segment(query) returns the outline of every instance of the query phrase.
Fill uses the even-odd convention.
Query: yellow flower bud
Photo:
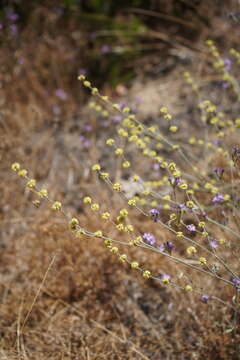
[[[18,172],[20,169],[20,164],[16,162],[11,165],[11,169],[16,172]]]
[[[70,228],[71,230],[75,230],[79,224],[79,223],[78,219],[74,218],[72,218],[69,223]]]
[[[83,75],[79,75],[78,78],[78,80],[83,81],[87,78]]]
[[[101,170],[101,166],[98,164],[96,164],[92,166],[92,171],[97,171],[97,172]]]
[[[117,191],[121,191],[121,184],[119,183],[115,183],[115,185],[114,183],[112,187],[113,189],[113,190]]]
[[[107,238],[104,242],[104,244],[106,248],[110,248],[111,250],[112,246],[112,240],[108,239]]]
[[[186,251],[188,255],[192,255],[196,253],[197,251],[195,247],[193,246],[189,246],[191,247],[188,247]]]
[[[148,279],[152,276],[151,275],[150,271],[147,270],[143,271],[143,272],[142,276],[147,279]]]
[[[133,269],[137,269],[139,266],[138,262],[132,262],[131,265],[132,270]]]
[[[85,80],[83,83],[84,86],[89,88],[90,86],[91,88],[91,83],[90,82]]]
[[[46,189],[42,189],[38,192],[38,196],[41,198],[47,197],[48,195],[48,191]]]
[[[183,236],[183,232],[177,232],[176,235],[177,238],[182,238]]]
[[[21,177],[26,177],[27,173],[27,170],[23,169],[18,171],[18,176]]]
[[[115,150],[115,154],[118,156],[119,156],[123,155],[124,151],[122,148],[118,148]]]
[[[100,173],[100,178],[104,180],[105,180],[109,178],[109,173],[103,172]]]
[[[168,112],[168,111],[167,107],[161,107],[160,109],[160,113],[163,114],[167,114]]]
[[[113,247],[112,246],[111,251],[113,254],[117,254],[119,250],[117,247]]]
[[[92,200],[91,198],[87,196],[88,197],[84,197],[83,202],[85,204],[91,204]]]
[[[169,131],[173,133],[176,133],[178,129],[178,127],[174,125],[172,125],[171,127],[170,125]]]
[[[103,218],[101,219],[108,220],[110,217],[110,213],[108,212],[104,212],[105,213],[102,213],[101,217]]]
[[[100,207],[98,206],[100,205],[95,203],[91,205],[91,209],[94,211],[98,211]]]
[[[34,179],[32,179],[28,181],[26,185],[28,188],[35,188],[36,186],[36,180]]]
[[[55,201],[53,205],[52,206],[52,210],[59,211],[57,210],[61,210],[62,206],[61,202],[56,201],[56,203]]]
[[[95,86],[92,90],[92,94],[95,95],[98,93],[98,90]]]
[[[207,261],[205,257],[200,257],[199,259],[199,263],[202,265],[206,265],[207,263]]]
[[[128,201],[128,205],[131,206],[136,206],[136,200],[135,199],[131,199]]]
[[[129,168],[131,165],[129,161],[124,161],[122,164],[123,168]]]
[[[122,262],[125,262],[127,259],[127,255],[125,254],[123,254],[119,256],[119,260]]]
[[[99,231],[94,232],[95,237],[100,237],[101,239],[102,235],[102,231],[101,230],[97,230]]]

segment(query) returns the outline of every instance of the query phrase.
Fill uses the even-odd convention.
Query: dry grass
[[[223,306],[212,303],[206,305],[196,301],[196,297],[163,287],[152,280],[146,281],[116,261],[115,257],[108,253],[97,239],[80,240],[73,237],[61,216],[53,216],[47,205],[43,203],[38,210],[32,204],[32,195],[23,189],[19,182],[9,171],[12,161],[18,161],[28,168],[40,184],[47,187],[52,198],[63,201],[67,212],[78,217],[83,226],[94,231],[102,227],[102,223],[82,206],[82,197],[87,194],[95,194],[100,203],[105,203],[107,208],[119,209],[118,200],[111,197],[89,171],[89,165],[98,161],[99,151],[106,136],[106,130],[98,125],[95,118],[83,106],[86,96],[82,90],[79,100],[79,85],[75,79],[76,68],[67,65],[71,58],[84,49],[84,36],[72,38],[72,44],[64,33],[55,31],[56,19],[47,17],[46,8],[39,8],[33,15],[32,21],[24,31],[21,43],[15,53],[16,58],[23,56],[27,59],[22,67],[14,61],[12,49],[7,44],[2,47],[1,65],[3,70],[0,76],[2,86],[0,90],[1,97],[0,192],[1,251],[0,256],[0,335],[0,358],[5,359],[77,359],[81,360],[118,359],[147,359],[151,360],[170,359],[239,359],[239,332],[225,332],[232,325],[233,313]],[[157,273],[160,269],[172,273],[178,272],[178,267],[163,258],[146,253],[136,252],[143,262]],[[172,86],[174,98],[164,100],[164,105],[173,105],[175,100],[177,104],[175,109],[182,111],[182,100],[174,89],[180,87],[180,82],[174,84],[170,73],[166,79],[166,84]],[[78,139],[85,123],[92,124],[93,130],[89,136],[92,146],[87,150]],[[151,224],[143,222],[143,218],[137,215],[133,218],[139,231],[151,231]],[[63,103],[52,94],[56,88],[64,89],[68,95],[68,101]],[[44,35],[39,39],[31,24],[44,20],[41,24]],[[214,290],[220,297],[222,293],[230,300],[231,295],[216,284]],[[61,116],[51,114],[52,106],[61,106]],[[157,235],[163,239],[167,238],[165,231],[159,229]],[[113,166],[112,160],[105,154],[106,165]],[[193,281],[200,281],[198,275],[193,275]],[[216,18],[212,24],[222,23]],[[235,38],[228,40],[234,44]],[[184,102],[190,103],[186,96]],[[108,129],[111,134],[113,125]],[[186,112],[186,116],[193,116]]]

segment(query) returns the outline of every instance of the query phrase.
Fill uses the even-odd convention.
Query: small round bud
[[[75,230],[79,224],[79,223],[78,219],[74,218],[72,218],[69,223],[69,226],[71,230]]]
[[[101,166],[98,164],[96,164],[92,166],[92,171],[96,171],[97,172],[101,170]]]
[[[147,270],[143,271],[143,272],[142,276],[147,279],[148,279],[152,276],[151,275],[150,271]]]
[[[139,266],[138,262],[132,262],[131,265],[132,270],[133,269],[137,269]]]
[[[20,169],[20,164],[16,162],[11,165],[11,169],[16,172],[18,172]]]
[[[28,181],[26,185],[28,188],[35,188],[36,186],[36,180],[34,179],[32,179]]]
[[[87,196],[88,197],[84,197],[83,202],[85,204],[91,204],[92,200],[91,198]]]
[[[20,177],[24,177],[22,178],[26,177],[27,173],[27,170],[23,169],[19,171],[18,172],[18,176]]]
[[[52,206],[52,210],[58,211],[59,210],[63,207],[62,206],[61,202],[56,201],[56,203],[55,201],[53,205]]]

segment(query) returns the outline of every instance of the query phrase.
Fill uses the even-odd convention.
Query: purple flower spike
[[[57,116],[61,114],[61,108],[56,105],[54,105],[52,109],[53,113],[53,114]]]
[[[57,89],[55,92],[55,94],[58,98],[62,100],[66,100],[67,98],[67,94],[64,90],[60,89]]]
[[[221,194],[217,194],[212,200],[213,203],[216,204],[222,203],[224,200],[224,196]]]
[[[88,124],[87,123],[84,127],[84,129],[86,132],[90,132],[92,130],[92,126]]]
[[[152,209],[149,211],[151,218],[152,216],[152,218],[154,222],[157,222],[158,216],[159,218],[159,211],[156,209]]]
[[[208,295],[202,295],[200,299],[201,301],[202,302],[206,304],[208,303],[209,297]]]
[[[172,242],[170,242],[166,241],[168,242],[164,243],[166,249],[169,254],[171,255],[172,252],[174,248],[174,246]]]
[[[227,82],[223,82],[222,84],[222,88],[225,89],[229,87],[229,84]]]
[[[170,279],[170,276],[166,274],[165,274],[161,276],[161,279],[163,283],[169,283]]]
[[[211,240],[209,243],[212,248],[215,249],[218,247],[218,243],[214,240]]]
[[[181,178],[179,178],[169,177],[169,181],[172,186],[178,186],[181,182],[182,181]]]
[[[162,244],[157,248],[162,252],[166,251],[165,250],[165,246],[166,245]]]
[[[239,290],[240,292],[240,279],[234,278],[233,277],[232,281],[238,292]]]
[[[17,36],[18,32],[18,26],[15,24],[11,24],[9,28],[12,35],[13,36]]]
[[[18,20],[19,16],[17,13],[8,13],[7,16],[8,20],[13,21],[13,22]]]
[[[116,123],[120,123],[122,121],[122,117],[120,116],[116,116],[113,118],[113,122]]]
[[[230,71],[232,65],[232,61],[230,59],[226,58],[225,60],[224,58],[224,66],[226,71]]]
[[[108,53],[110,52],[110,48],[109,45],[102,45],[101,50],[101,51],[103,54]]]
[[[155,237],[153,237],[155,236],[149,233],[145,233],[142,235],[142,240],[143,238],[144,242],[150,245],[154,245],[156,241]]]
[[[196,231],[196,228],[194,224],[189,224],[191,225],[187,225],[186,227],[188,231],[192,232]]]

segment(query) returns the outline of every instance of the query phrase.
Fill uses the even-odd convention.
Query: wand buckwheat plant
[[[102,228],[91,230],[83,228],[76,217],[70,218],[65,212],[61,203],[51,198],[46,189],[39,189],[36,180],[29,178],[28,172],[17,163],[12,164],[12,170],[25,180],[27,188],[36,195],[38,201],[47,201],[53,210],[62,213],[69,225],[69,229],[81,240],[88,237],[99,239],[110,253],[133,270],[139,272],[144,279],[151,279],[169,287],[197,296],[202,303],[209,304],[216,301],[231,308],[237,315],[239,311],[240,276],[239,265],[240,231],[240,199],[239,195],[240,171],[240,147],[238,143],[240,121],[234,112],[225,114],[222,103],[217,106],[214,102],[214,97],[206,98],[204,94],[204,86],[198,84],[189,73],[185,72],[183,76],[197,102],[197,111],[200,130],[188,137],[181,133],[181,125],[164,105],[160,108],[159,117],[155,123],[149,126],[139,120],[136,112],[131,111],[129,105],[113,103],[88,81],[83,74],[78,78],[97,100],[90,103],[91,110],[104,119],[109,118],[112,112],[117,112],[119,121],[115,124],[116,132],[105,138],[105,150],[114,160],[116,175],[107,171],[108,165],[103,156],[101,162],[92,165],[92,173],[114,193],[112,200],[113,207],[108,209],[105,204],[99,203],[96,194],[88,194],[82,199],[86,210],[102,222]],[[222,58],[213,41],[208,40],[207,44],[220,80],[229,91],[229,97],[236,103],[239,98],[239,86],[233,67],[239,63],[238,53],[233,48],[230,52],[234,59],[227,61]],[[160,257],[158,269],[151,266],[151,252]],[[142,264],[141,255],[143,251],[146,255],[149,265]],[[126,190],[126,184],[135,191]],[[238,324],[236,314],[234,327]],[[166,261],[172,265],[166,267]]]

